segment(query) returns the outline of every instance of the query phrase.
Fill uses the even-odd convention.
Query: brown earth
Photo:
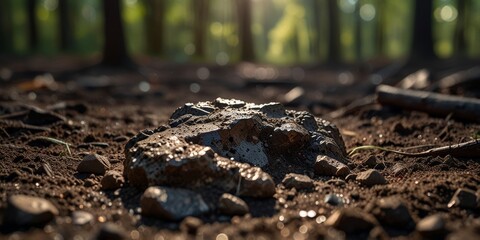
[[[351,87],[349,79],[337,82],[337,72],[316,69],[304,70],[299,68],[275,70],[276,81],[246,79],[250,65],[231,67],[224,69],[211,67],[208,80],[200,80],[197,75],[199,66],[162,66],[158,71],[148,73],[148,78],[126,71],[116,71],[104,69],[61,75],[65,68],[55,69],[47,65],[54,77],[53,83],[50,75],[41,75],[34,80],[32,74],[37,75],[36,69],[25,75],[14,73],[30,65],[26,62],[7,65],[17,79],[1,82],[0,127],[0,215],[4,215],[8,196],[19,194],[41,197],[51,201],[59,210],[59,216],[42,226],[17,226],[13,223],[2,221],[0,227],[0,238],[19,239],[89,239],[98,235],[107,222],[116,224],[127,239],[161,239],[182,238],[224,239],[253,237],[266,239],[287,238],[292,239],[341,238],[345,237],[357,239],[398,237],[419,238],[427,236],[414,228],[417,222],[428,216],[440,213],[446,224],[434,238],[459,237],[474,239],[480,237],[479,203],[480,193],[480,166],[479,157],[465,159],[452,156],[409,157],[373,149],[361,151],[351,157],[350,169],[355,173],[374,168],[388,180],[386,185],[365,186],[354,180],[311,175],[315,188],[310,190],[288,189],[277,180],[277,192],[273,198],[264,199],[244,198],[250,208],[250,213],[245,216],[227,217],[215,211],[197,217],[203,222],[198,225],[191,218],[178,222],[165,221],[141,216],[139,202],[142,191],[127,184],[118,190],[104,191],[99,188],[102,176],[77,173],[77,166],[85,154],[95,153],[108,157],[113,169],[123,171],[124,147],[128,140],[143,129],[153,129],[165,123],[176,108],[187,102],[212,100],[218,97],[235,98],[257,103],[281,101],[290,109],[309,110],[319,117],[366,93]],[[373,145],[407,151],[416,152],[430,148],[464,142],[479,136],[480,124],[372,104],[362,107],[343,117],[331,120],[339,127],[348,150],[361,145]],[[390,224],[378,215],[378,200],[389,196],[396,196],[404,202],[413,218],[404,225]],[[66,118],[49,125],[46,116],[36,116],[33,124],[47,129],[34,129],[18,123],[25,123],[25,118],[7,118],[5,114],[18,113],[22,104],[48,109]],[[356,208],[360,213],[358,218],[364,221],[373,218],[373,225],[351,233],[343,233],[347,225],[362,225],[355,218],[334,229],[327,220],[336,211],[343,208]],[[448,207],[448,203],[458,188],[473,190],[477,194],[476,207],[470,209],[457,206]],[[72,223],[72,213],[81,209],[94,215],[94,221],[80,227]],[[333,193],[344,202],[343,206],[327,203],[324,197]],[[39,139],[42,135],[72,144],[69,155],[65,145]],[[290,99],[286,93],[296,87],[301,87],[306,91],[297,98]],[[260,77],[274,68],[265,68],[256,72]],[[47,174],[44,165],[50,165],[53,174]],[[465,88],[462,93],[478,96],[478,92],[471,93]],[[352,79],[362,79],[362,75],[352,75]],[[150,88],[144,93],[139,86]]]

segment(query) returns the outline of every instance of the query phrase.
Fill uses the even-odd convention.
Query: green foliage
[[[328,50],[328,23],[326,5],[326,0],[252,0],[252,30],[258,61],[280,64],[303,63],[324,61]],[[392,58],[405,57],[409,53],[412,25],[413,9],[413,0],[337,0],[339,13],[341,54],[342,59],[349,61],[366,60],[380,55]],[[12,39],[12,51],[16,54],[41,54],[52,55],[59,54],[58,0],[37,0],[36,17],[38,25],[39,41],[38,49],[34,50],[28,49],[28,37],[26,6],[26,0],[1,0],[9,2],[10,10],[0,9],[0,14],[4,11],[12,11],[11,23],[13,31],[9,34]],[[235,0],[210,0],[209,13],[206,34],[206,61],[215,62],[221,56],[232,62],[239,61],[239,42]],[[181,62],[192,61],[194,52],[193,33],[194,20],[192,0],[163,0],[166,8],[161,11],[153,11],[164,15],[163,40],[164,57],[170,60]],[[69,13],[72,24],[71,28],[73,37],[73,53],[81,55],[99,53],[103,46],[103,37],[102,0],[67,0],[70,6]],[[435,0],[434,11],[435,24],[434,29],[435,49],[440,57],[451,57],[455,52],[454,36],[458,22],[457,0]],[[146,49],[146,30],[145,26],[147,10],[144,0],[122,0],[123,8],[122,14],[125,26],[128,47],[130,54],[150,54]],[[480,1],[467,1],[470,5],[466,8],[464,22],[467,53],[472,56],[480,56],[480,14],[476,14],[480,9]],[[0,37],[4,37],[5,32],[0,24]]]

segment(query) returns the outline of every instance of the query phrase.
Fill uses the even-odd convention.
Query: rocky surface
[[[268,197],[273,195],[275,186],[269,174],[276,173],[279,164],[294,164],[306,168],[312,168],[319,156],[328,157],[329,163],[341,168],[347,163],[345,146],[337,128],[328,122],[317,118],[306,112],[287,111],[280,103],[271,103],[258,105],[237,100],[219,98],[212,102],[202,102],[195,104],[187,104],[174,112],[169,121],[169,126],[164,126],[152,131],[141,133],[127,143],[124,174],[132,185],[141,187],[156,185],[163,185],[193,188],[208,185],[218,186],[227,191],[237,190],[241,196]],[[349,169],[342,169],[342,174]]]
[[[150,187],[145,190],[140,201],[141,211],[144,216],[156,217],[167,220],[180,220],[188,216],[196,216],[207,212],[211,209],[205,202],[202,196],[190,190],[177,188],[159,187]]]
[[[305,175],[292,173],[288,173],[282,181],[283,185],[287,188],[294,188],[298,190],[312,189],[314,187],[314,183],[312,179],[309,177]]]

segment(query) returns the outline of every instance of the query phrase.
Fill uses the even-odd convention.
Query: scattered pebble
[[[249,208],[245,201],[244,201],[240,198],[228,193],[223,193],[219,200],[219,211],[224,214],[232,216],[239,215],[244,215],[248,213],[249,213]]]
[[[341,197],[336,194],[329,194],[325,196],[324,201],[324,202],[334,206],[342,206],[344,205],[344,201],[342,197]]]
[[[115,224],[109,222],[102,225],[96,237],[97,240],[120,240],[127,239],[127,234],[125,230],[121,227]]]
[[[209,208],[200,195],[190,190],[177,188],[161,187],[151,187],[147,188],[141,198],[140,204],[142,215],[152,217],[156,217],[167,220],[180,220],[188,216],[195,216],[200,215],[209,211]]]
[[[314,165],[314,169],[315,173],[319,175],[330,176],[347,176],[350,171],[348,167],[346,165],[339,161],[328,156],[324,155],[319,155],[316,159],[316,161]]]
[[[288,188],[296,188],[297,190],[310,189],[314,187],[314,184],[311,178],[305,175],[297,174],[294,173],[290,173],[286,175],[282,181],[283,185]]]
[[[408,169],[406,165],[402,163],[397,163],[392,167],[393,175],[397,177],[398,177],[405,174],[406,173]]]
[[[363,231],[367,231],[371,229],[378,224],[375,218],[371,215],[359,209],[355,208],[343,208],[338,210],[337,210],[326,220],[325,225],[336,228],[337,229],[343,231],[347,233],[351,233]]]
[[[113,170],[111,170],[106,172],[101,181],[101,189],[104,190],[114,190],[119,188],[123,186],[124,182],[124,178],[122,174],[117,171]]]
[[[446,222],[443,216],[439,214],[435,214],[424,218],[419,221],[416,226],[416,230],[423,236],[427,237],[431,237],[440,236],[446,233],[447,229],[446,228]]]
[[[203,221],[200,219],[195,217],[189,216],[185,218],[184,219],[181,223],[179,229],[183,232],[185,232],[191,234],[195,234],[199,228],[203,225]]]
[[[362,162],[362,166],[363,165],[370,168],[374,168],[377,164],[377,160],[376,156],[372,155],[370,156],[366,159],[366,160]]]
[[[91,173],[99,175],[103,175],[110,167],[110,163],[108,159],[104,156],[96,154],[87,154],[79,164],[77,168],[77,171],[81,173]]]
[[[47,223],[60,213],[58,210],[51,202],[47,200],[42,198],[24,195],[13,195],[8,198],[8,202],[7,207],[4,214],[4,223],[15,225],[25,226],[42,225]]]
[[[371,212],[379,221],[388,225],[399,228],[408,228],[414,225],[414,221],[411,215],[409,210],[402,199],[397,196],[389,196],[391,197],[382,198],[377,201],[374,208]]]
[[[381,173],[376,170],[372,169],[370,169],[359,173],[356,178],[357,181],[366,186],[371,187],[369,186],[379,185],[383,185],[387,183],[386,179],[384,177]]]
[[[76,211],[72,213],[72,223],[75,225],[84,225],[93,223],[94,217],[91,213],[84,211]]]
[[[449,200],[448,206],[449,208],[454,207],[458,207],[468,209],[475,209],[478,205],[478,200],[475,192],[471,190],[459,188],[454,194],[450,201]]]

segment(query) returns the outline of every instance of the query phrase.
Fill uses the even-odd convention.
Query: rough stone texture
[[[209,211],[209,208],[200,195],[190,190],[177,188],[159,187],[148,187],[145,191],[141,198],[140,204],[142,212],[142,215],[161,218],[167,220],[180,220],[188,216],[195,216],[200,215]]]
[[[81,173],[91,173],[99,175],[103,175],[110,167],[111,166],[109,160],[104,156],[103,156],[96,154],[89,154],[84,156],[83,160],[81,161],[77,167],[77,171]]]
[[[4,213],[4,222],[13,225],[26,226],[30,226],[46,224],[59,214],[58,209],[49,201],[45,199],[31,196],[21,195],[13,195],[8,198],[8,203],[7,208]]]
[[[106,172],[101,181],[101,189],[104,190],[114,190],[120,188],[124,183],[124,178],[122,174],[116,171],[112,170]]]
[[[350,172],[350,171],[346,165],[342,162],[335,159],[329,156],[323,155],[319,155],[316,159],[314,166],[314,170],[316,174],[320,175],[331,176],[343,176],[343,177],[347,176]]]
[[[469,209],[473,209],[477,208],[478,204],[478,200],[475,192],[471,190],[467,189],[463,189],[461,188],[456,191],[451,199],[448,204],[448,207],[457,207]]]
[[[311,178],[305,175],[292,173],[288,173],[285,177],[282,182],[286,188],[294,188],[298,190],[309,189],[313,188],[314,184]]]
[[[208,185],[220,186],[226,191],[239,190],[239,195],[258,197],[272,197],[275,185],[271,177],[265,171],[275,172],[275,166],[281,165],[283,167],[289,163],[311,168],[319,155],[328,156],[332,163],[343,167],[347,161],[345,146],[337,128],[328,122],[317,118],[306,112],[287,111],[280,103],[271,103],[258,105],[237,100],[219,99],[212,102],[189,103],[178,109],[173,113],[169,121],[169,126],[163,126],[152,131],[143,131],[128,142],[125,149],[126,159],[124,165],[124,174],[130,183],[139,187],[158,185],[192,188]]]
[[[386,179],[384,177],[381,173],[376,170],[372,169],[370,169],[359,173],[358,174],[356,178],[357,181],[366,186],[383,185],[387,183]]]
[[[422,219],[417,223],[416,228],[416,229],[422,236],[430,238],[438,237],[444,235],[447,231],[445,218],[440,214],[435,214],[426,217]]]
[[[249,213],[249,208],[245,201],[231,194],[225,193],[220,197],[219,202],[219,211],[224,214],[232,216],[239,215],[244,215],[248,213]]]
[[[391,226],[399,228],[409,228],[414,226],[414,221],[411,215],[409,210],[404,202],[400,197],[396,196],[393,196],[384,198],[378,200],[373,208],[370,212],[383,224],[384,223]]]
[[[343,231],[347,233],[351,233],[363,231],[371,229],[378,224],[375,218],[371,215],[356,208],[344,208],[337,210],[326,220],[325,225],[330,226]]]

